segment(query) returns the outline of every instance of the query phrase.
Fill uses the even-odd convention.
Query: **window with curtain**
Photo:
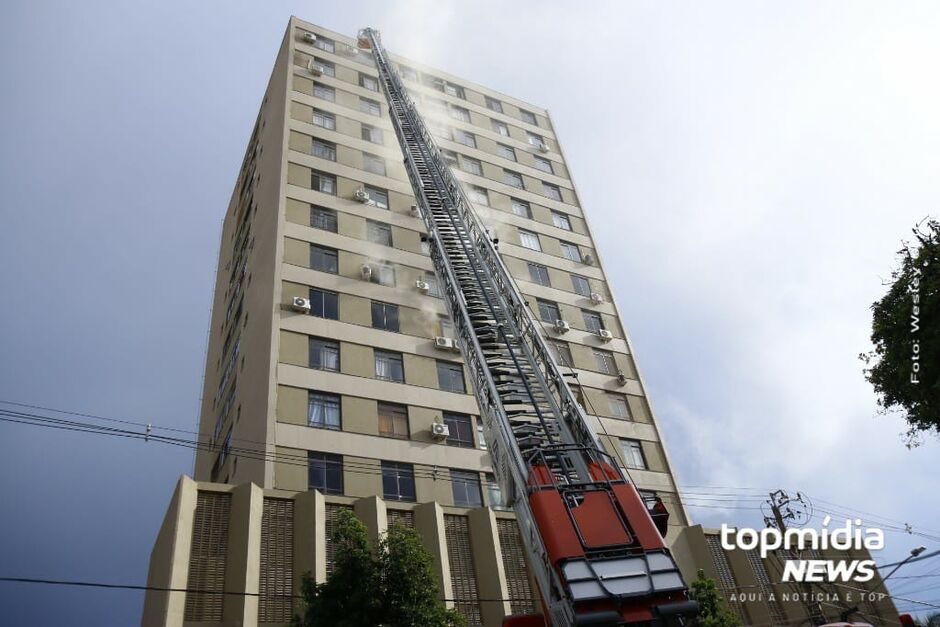
[[[317,206],[311,206],[311,214],[310,225],[314,228],[335,233],[337,232],[337,215],[335,210]]]
[[[554,302],[538,299],[537,302],[540,320],[550,323],[555,323],[555,321],[562,319],[558,305]]]
[[[313,427],[339,430],[341,427],[341,409],[340,398],[338,395],[319,392],[314,391],[310,391],[308,397],[308,425]]]
[[[530,204],[524,201],[513,198],[511,200],[511,204],[512,214],[529,219],[532,219],[532,214]]]
[[[543,286],[549,287],[551,286],[549,272],[547,267],[543,265],[531,263],[527,263],[531,280],[536,283]]]
[[[390,437],[400,439],[409,439],[408,411],[406,406],[392,403],[378,402],[378,425],[379,435],[386,437]]]
[[[331,340],[311,337],[309,340],[309,364],[310,368],[322,370],[338,372],[339,368],[340,347],[338,342]]]
[[[563,257],[571,261],[578,262],[582,261],[580,250],[577,245],[565,242],[559,242]]]
[[[317,139],[314,139],[312,143],[312,153],[314,156],[332,161],[336,161],[336,145],[330,142]]]
[[[335,195],[337,187],[336,184],[336,177],[330,174],[313,170],[311,173],[311,187],[314,191],[318,191],[326,194]]]
[[[589,280],[587,278],[577,275],[572,274],[571,277],[572,285],[575,293],[585,297],[590,297],[592,292]]]
[[[568,216],[560,213],[552,212],[552,216],[553,224],[555,227],[570,231],[572,230],[571,224]]]
[[[403,362],[402,353],[392,352],[375,349],[375,375],[378,379],[402,383],[404,382]]]
[[[643,452],[641,442],[637,440],[625,439],[621,439],[621,445],[625,463],[627,468],[632,469],[636,469],[647,470],[647,464]]]
[[[617,373],[617,368],[613,353],[595,348],[593,352],[595,358],[597,370],[605,374],[614,375]]]
[[[519,229],[520,242],[522,246],[530,250],[541,251],[540,241],[537,234],[535,233]]]

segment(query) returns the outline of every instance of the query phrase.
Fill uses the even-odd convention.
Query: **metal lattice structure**
[[[231,495],[227,493],[217,493],[200,491],[197,496],[197,502],[194,514],[187,589],[193,591],[186,594],[184,617],[186,621],[200,621],[217,622],[222,621],[226,564],[228,551],[229,519],[231,504]]]
[[[261,533],[259,588],[259,623],[288,623],[292,617],[294,529],[294,500],[265,498],[263,504]]]

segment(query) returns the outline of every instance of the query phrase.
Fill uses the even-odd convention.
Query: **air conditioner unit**
[[[309,32],[305,32],[302,37],[303,41],[307,43],[312,44],[317,40],[317,38],[315,34]]]
[[[618,370],[617,377],[618,384],[622,386],[627,384],[627,378],[624,372]]]
[[[595,332],[601,340],[605,342],[611,341],[613,337],[610,331],[603,329],[599,329]]]
[[[426,295],[430,290],[430,284],[426,282],[421,280],[417,280],[415,285],[418,290]]]
[[[568,322],[560,319],[555,321],[554,326],[555,331],[560,334],[568,332],[570,330],[570,326]]]
[[[583,263],[587,265],[592,265],[595,263],[595,259],[592,253],[585,253],[582,258]]]
[[[363,188],[358,188],[355,193],[355,199],[362,203],[367,203],[371,201],[369,193]]]
[[[364,280],[371,280],[373,273],[373,268],[367,264],[363,264],[360,269],[361,278]]]
[[[443,423],[433,423],[431,426],[431,434],[434,439],[441,440],[448,438],[450,434],[448,425]]]
[[[421,213],[419,207],[416,205],[412,205],[410,211],[410,212],[412,216],[417,218],[421,217]]]
[[[311,309],[311,304],[309,299],[301,297],[295,297],[292,299],[291,308],[292,310],[304,313],[310,313]]]
[[[454,352],[459,352],[459,346],[455,340],[448,337],[438,336],[434,338],[435,348],[442,350],[448,350]]]
[[[322,76],[322,69],[320,65],[314,60],[309,60],[307,66],[308,72],[315,76]]]
[[[546,153],[550,151],[549,146],[545,143],[543,142],[538,144],[538,148],[539,152]]]
[[[590,296],[590,300],[595,304],[599,304],[603,303],[603,297],[598,293],[591,293]]]

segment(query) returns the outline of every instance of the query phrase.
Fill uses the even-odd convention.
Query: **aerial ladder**
[[[516,514],[529,565],[539,588],[544,615],[507,617],[503,625],[523,626],[641,625],[658,626],[689,624],[698,606],[687,598],[687,586],[641,496],[601,445],[496,250],[495,242],[473,209],[438,148],[382,46],[379,32],[369,27],[359,32],[358,47],[372,53],[421,216],[425,223],[431,257],[474,388],[495,475]]]

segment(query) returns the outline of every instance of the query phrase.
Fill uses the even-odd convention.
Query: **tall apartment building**
[[[291,606],[265,601],[265,590],[298,590],[300,573],[309,570],[322,580],[331,565],[327,529],[337,508],[354,507],[377,537],[391,520],[417,526],[435,557],[442,593],[476,624],[497,624],[503,615],[537,603],[526,575],[517,531],[492,476],[469,380],[450,338],[451,328],[423,237],[424,223],[413,211],[414,200],[370,53],[357,50],[355,40],[292,17],[278,55],[223,224],[200,421],[200,440],[212,444],[197,454],[194,482],[182,479],[151,557],[151,582],[164,587],[253,591],[262,597],[150,593],[144,624],[236,624],[286,623]],[[480,216],[498,238],[501,257],[555,349],[603,443],[645,494],[661,496],[671,514],[669,540],[689,523],[608,280],[547,110],[419,63],[391,55]],[[435,424],[448,425],[448,437],[433,434]]]

